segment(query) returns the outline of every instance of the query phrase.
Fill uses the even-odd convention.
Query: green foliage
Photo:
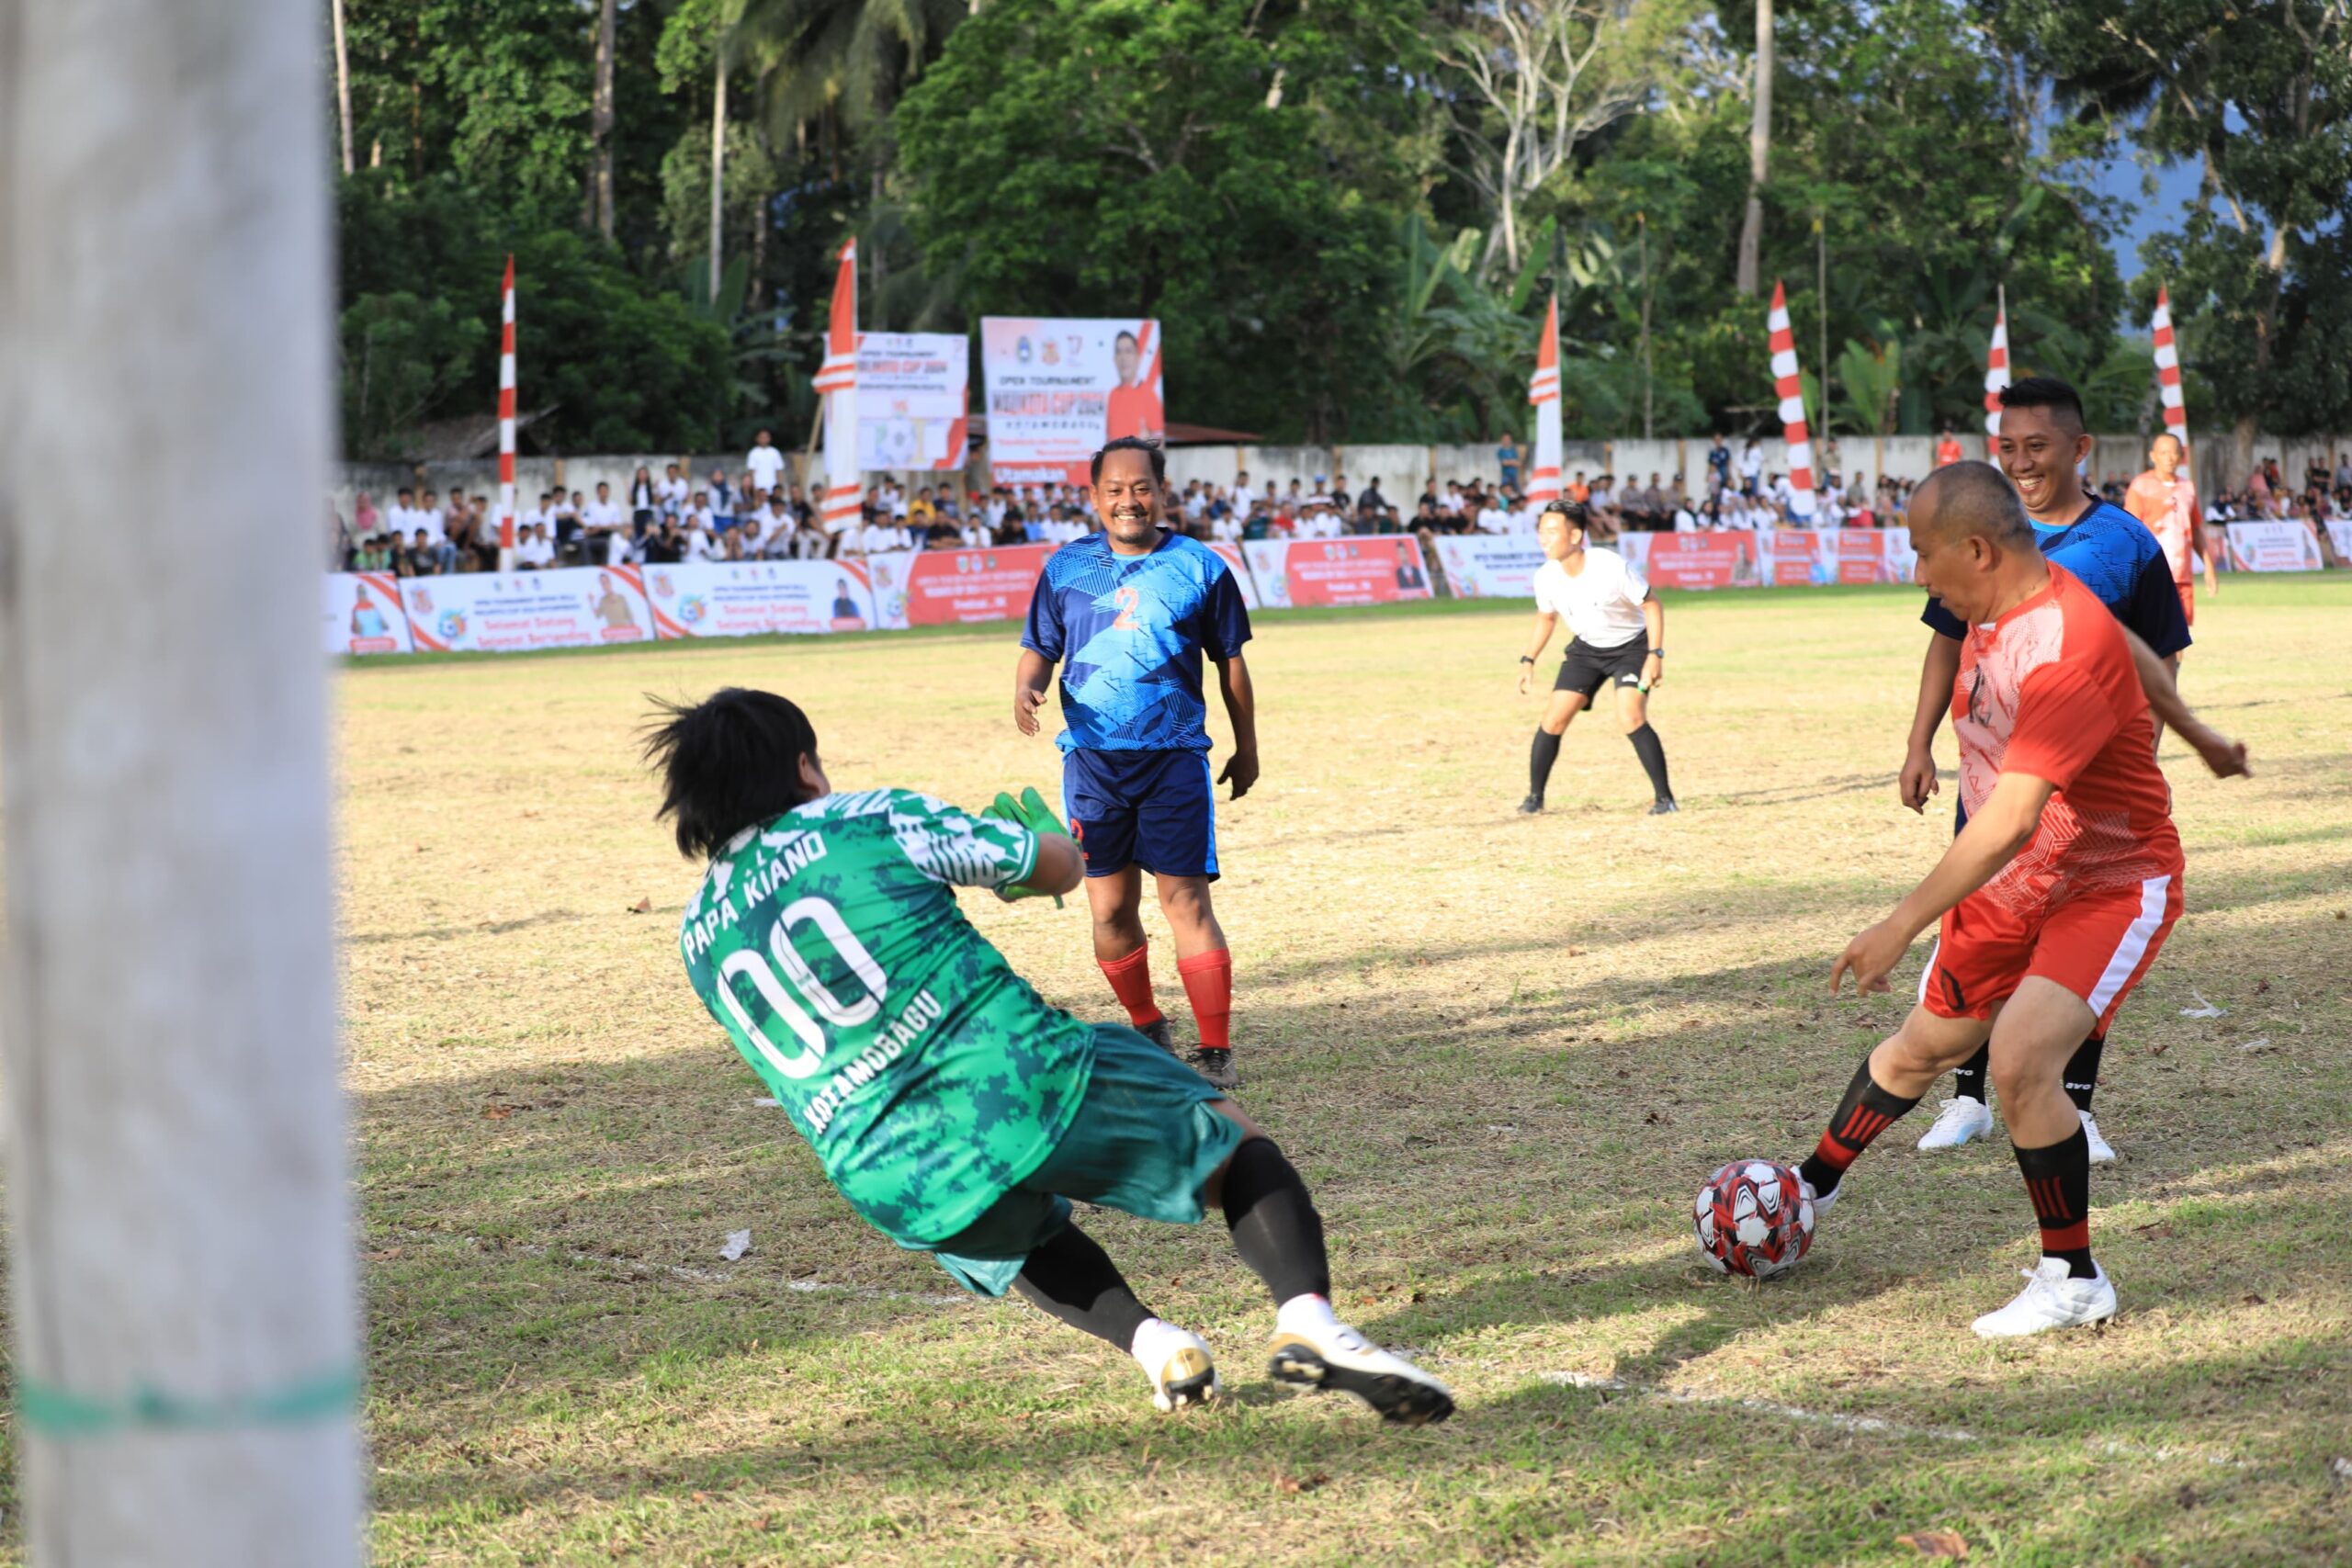
[[[347,450],[390,457],[405,455],[405,437],[412,428],[463,385],[478,360],[485,324],[476,316],[459,314],[446,299],[425,302],[409,292],[362,295],[340,315],[344,438]]]

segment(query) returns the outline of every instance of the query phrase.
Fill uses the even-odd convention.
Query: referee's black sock
[[[1243,1261],[1264,1281],[1278,1306],[1306,1293],[1329,1298],[1331,1285],[1322,1223],[1304,1182],[1275,1144],[1262,1136],[1247,1139],[1235,1152],[1225,1171],[1220,1196],[1234,1244]]]
[[[1132,1350],[1137,1329],[1153,1314],[1139,1303],[1112,1260],[1094,1241],[1071,1224],[1030,1253],[1013,1284],[1014,1290],[1043,1311],[1067,1324],[1102,1339],[1124,1350]]]
[[[1563,736],[1550,733],[1539,728],[1534,736],[1532,747],[1530,767],[1531,793],[1539,798],[1545,794],[1549,777],[1561,749]]]
[[[1982,1046],[1962,1065],[1954,1070],[1955,1097],[1973,1100],[1982,1104],[1987,1103],[1985,1087],[1989,1058],[1989,1045]]]
[[[1653,785],[1656,800],[1669,802],[1673,797],[1668,780],[1667,762],[1662,744],[1653,727],[1645,722],[1639,728],[1628,733],[1628,738]]]

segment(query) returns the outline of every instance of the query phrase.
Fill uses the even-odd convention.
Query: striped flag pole
[[[1539,507],[1562,497],[1563,443],[1556,293],[1552,298],[1539,341],[1536,367],[1531,380],[1529,400],[1538,414],[1535,450],[1525,496],[1531,505]]]
[[[1776,279],[1769,317],[1770,366],[1775,383],[1787,452],[1792,492],[1790,506],[1792,520],[1808,524],[1817,515],[1809,429],[1803,400],[1801,378],[1781,282]]]
[[[837,535],[858,524],[861,491],[857,447],[857,354],[855,246],[854,238],[842,247],[836,286],[831,306],[825,358],[813,386],[827,400],[824,439],[826,483],[820,523],[826,532]]]
[[[2010,385],[2008,342],[2006,321],[2005,285],[1996,295],[1996,315],[1984,379],[1984,400],[1987,460],[1998,464],[1997,439],[2001,423],[2002,408],[1999,393]]]
[[[498,398],[499,445],[499,570],[511,570],[516,541],[515,482],[516,396],[514,266],[512,254],[506,258],[502,297],[502,333]]]
[[[2181,471],[2188,472],[2190,463],[2188,434],[2173,326],[2170,314],[2167,289],[2160,285],[2153,322],[2154,353],[2165,430],[2176,437],[2180,446]]]

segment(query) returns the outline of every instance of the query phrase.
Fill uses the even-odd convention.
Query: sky
[[[2156,195],[2152,198],[2143,195],[2143,169],[2128,158],[2120,158],[2109,165],[2094,185],[2101,194],[2120,199],[2126,221],[2109,234],[2109,244],[2124,280],[2132,280],[2144,269],[2140,254],[2141,242],[2156,232],[2177,226],[2180,210],[2193,204],[2199,189],[2199,174],[2195,164],[2185,164],[2157,172]]]

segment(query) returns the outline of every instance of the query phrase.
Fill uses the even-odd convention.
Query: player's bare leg
[[[1621,727],[1642,763],[1655,791],[1651,815],[1671,814],[1679,810],[1670,787],[1662,743],[1649,726],[1646,714],[1647,694],[1635,685],[1617,687],[1617,705]]]
[[[1230,1023],[1232,980],[1231,953],[1213,908],[1207,876],[1156,874],[1156,886],[1162,914],[1169,923],[1178,955],[1178,970],[1194,1015],[1200,1043],[1192,1064],[1215,1086],[1228,1089],[1238,1086],[1231,1054]]]
[[[1156,1001],[1151,982],[1147,938],[1140,918],[1141,870],[1131,864],[1113,873],[1087,877],[1084,883],[1091,916],[1093,946],[1097,963],[1129,1017],[1131,1026],[1170,1052],[1175,1051],[1167,1021]]]
[[[2041,1232],[2042,1258],[2027,1274],[2028,1287],[2006,1307],[1976,1319],[1973,1331],[1984,1338],[2015,1337],[2100,1321],[2117,1310],[2114,1287],[2091,1257],[2087,1221],[2089,1150],[2079,1111],[2064,1088],[2066,1063],[2098,1020],[2083,999],[2051,980],[2030,976],[1996,1015],[1990,1041],[1992,1071]]]
[[[1531,748],[1531,791],[1518,809],[1521,814],[1537,814],[1543,810],[1548,780],[1558,755],[1563,735],[1576,715],[1587,705],[1584,694],[1574,691],[1556,691],[1552,694]]]

